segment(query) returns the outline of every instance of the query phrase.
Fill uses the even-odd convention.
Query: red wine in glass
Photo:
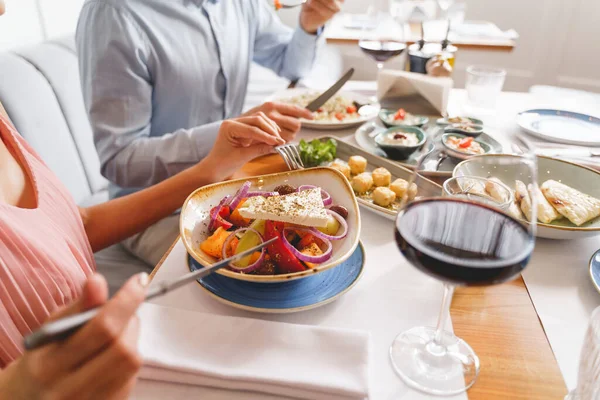
[[[394,57],[399,56],[406,48],[406,44],[397,41],[387,40],[360,40],[359,46],[363,52],[371,57],[378,63],[383,63]]]
[[[427,274],[444,282],[461,285],[492,285],[510,280],[517,276],[526,266],[534,247],[534,241],[527,227],[509,216],[492,207],[459,199],[442,199],[417,201],[408,205],[402,216],[398,219],[395,234],[397,243],[401,251],[411,264]]]

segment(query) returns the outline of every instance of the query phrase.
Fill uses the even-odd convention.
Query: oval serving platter
[[[250,282],[231,279],[218,274],[213,274],[197,281],[199,285],[212,297],[218,301],[233,307],[249,311],[265,313],[293,313],[313,309],[335,301],[355,286],[364,272],[365,258],[365,252],[361,242],[358,247],[348,259],[336,267],[301,280],[294,280],[266,285],[254,282]],[[204,267],[188,255],[188,266],[191,272]]]

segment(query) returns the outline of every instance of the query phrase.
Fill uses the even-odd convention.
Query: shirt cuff
[[[315,34],[308,33],[300,26],[298,26],[295,31],[293,36],[292,41],[298,44],[302,48],[307,48],[316,46],[317,42],[321,35],[325,27],[320,27]]]

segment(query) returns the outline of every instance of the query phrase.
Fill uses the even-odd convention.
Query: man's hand
[[[303,5],[300,17],[300,26],[308,33],[314,34],[322,26],[338,12],[341,10],[341,4],[345,0],[309,0]]]
[[[267,102],[245,113],[244,115],[251,115],[260,112],[264,113],[268,118],[276,123],[281,129],[281,138],[288,142],[292,141],[297,133],[300,132],[301,124],[298,118],[313,119],[312,113],[304,108],[298,107],[293,105],[275,102]]]

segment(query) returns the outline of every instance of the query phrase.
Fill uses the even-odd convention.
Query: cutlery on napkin
[[[369,334],[366,332],[273,322],[256,319],[220,316],[166,307],[145,303],[138,312],[141,324],[141,333],[138,347],[144,363],[139,375],[142,379],[198,386],[247,391],[303,399],[344,400],[368,398],[369,392],[368,368],[369,356]]]
[[[449,78],[433,77],[422,74],[392,70],[384,70],[379,74],[378,81],[378,88],[377,95],[383,107],[388,108],[403,108],[408,112],[413,114],[435,116],[440,115],[445,116],[447,112],[448,98],[454,82]]]

